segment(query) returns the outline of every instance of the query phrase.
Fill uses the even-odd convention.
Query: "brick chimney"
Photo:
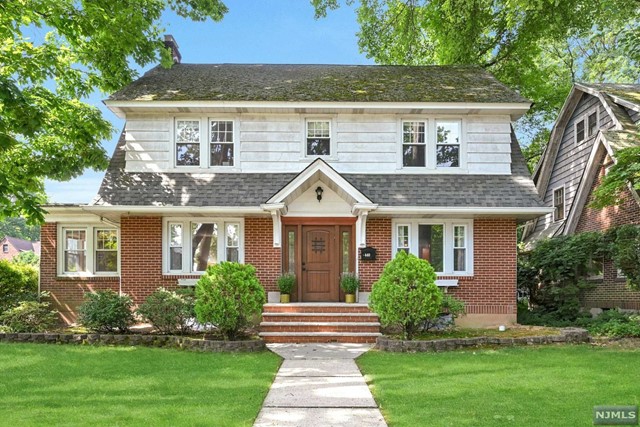
[[[179,47],[176,41],[172,35],[168,34],[167,33],[164,37],[164,43],[167,48],[171,49],[171,53],[174,65],[175,64],[179,64],[181,61],[181,55],[179,51]]]

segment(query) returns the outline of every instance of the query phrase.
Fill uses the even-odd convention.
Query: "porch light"
[[[318,186],[315,191],[316,193],[318,202],[320,202],[322,199],[322,195],[324,190],[323,189],[321,186]]]

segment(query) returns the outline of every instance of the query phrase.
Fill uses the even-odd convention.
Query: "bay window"
[[[215,218],[217,219],[165,219],[164,260],[164,272],[174,274],[199,274],[205,271],[208,266],[224,261],[242,262],[242,244],[241,227],[242,221],[237,219],[231,220]]]
[[[413,254],[420,258],[428,261],[433,267],[436,273],[441,276],[452,275],[473,275],[473,252],[472,248],[473,236],[473,220],[424,220],[416,219],[394,222],[393,231],[394,252],[403,251]]]

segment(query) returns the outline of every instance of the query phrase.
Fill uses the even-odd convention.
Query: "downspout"
[[[121,296],[123,295],[122,288],[122,282],[121,259],[121,243],[120,224],[100,216],[100,222],[118,228],[118,252],[119,256],[118,263],[118,278],[119,280],[118,295]]]

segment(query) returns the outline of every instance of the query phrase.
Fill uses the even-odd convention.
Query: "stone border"
[[[78,334],[56,333],[0,333],[0,342],[33,343],[93,345],[139,346],[181,349],[190,351],[213,352],[256,352],[265,350],[266,346],[264,340],[224,341],[217,341],[178,336],[142,334]]]
[[[421,340],[407,341],[388,338],[383,336],[377,339],[375,348],[382,351],[395,352],[432,352],[447,351],[486,345],[497,346],[530,345],[562,343],[579,343],[590,342],[591,339],[586,329],[576,328],[562,328],[559,335],[536,336],[516,338],[482,337],[451,339],[427,340]]]

